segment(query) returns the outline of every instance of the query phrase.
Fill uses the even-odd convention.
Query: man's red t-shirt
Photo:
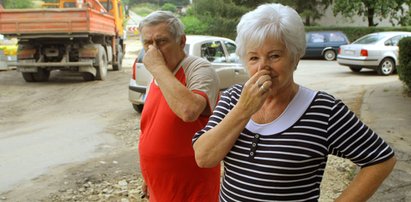
[[[213,168],[199,168],[195,162],[192,144],[192,138],[194,134],[205,126],[208,120],[208,116],[200,116],[195,122],[184,122],[171,110],[160,89],[153,80],[150,85],[141,120],[141,132],[139,145],[140,165],[144,179],[148,186],[150,195],[150,202],[156,201],[163,202],[190,202],[209,202],[218,201],[218,197],[220,182],[220,166]],[[200,58],[189,56],[182,63],[178,69],[174,72],[177,79],[184,85],[192,91],[205,97],[208,103],[210,111],[214,108],[218,97],[218,78],[208,62]]]

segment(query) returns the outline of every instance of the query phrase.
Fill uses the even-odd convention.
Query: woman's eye
[[[271,60],[279,58],[280,56],[276,54],[268,56],[271,58],[269,59],[273,59]]]
[[[250,61],[254,61],[258,59],[258,57],[250,57],[249,59]]]

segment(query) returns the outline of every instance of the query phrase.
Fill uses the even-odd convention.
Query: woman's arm
[[[336,200],[336,202],[358,202],[367,201],[374,193],[382,183],[386,177],[390,174],[393,169],[397,159],[393,156],[393,157],[383,162],[373,165],[362,168],[359,172],[354,179],[344,191]]]

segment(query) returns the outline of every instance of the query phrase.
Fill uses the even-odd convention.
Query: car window
[[[188,54],[189,54],[190,45],[188,44],[186,44],[184,48],[185,53]]]
[[[331,32],[329,35],[329,41],[332,42],[345,42],[346,40],[346,39],[341,33],[337,32]]]
[[[239,63],[239,58],[236,54],[235,52],[236,50],[236,45],[233,43],[226,41],[224,42],[229,56],[229,62],[235,63]]]
[[[367,35],[363,37],[362,37],[354,42],[352,43],[355,44],[373,44],[375,43],[384,37],[384,35],[377,34],[373,34],[371,35]]]
[[[225,54],[224,53],[221,42],[219,41],[212,41],[214,42],[210,42],[202,44],[201,49],[201,56],[211,62],[216,63],[221,63],[226,62]]]
[[[400,41],[401,37],[402,38],[404,37],[401,35],[397,36],[396,36],[389,39],[384,42],[385,45],[388,46],[397,46],[399,41]]]
[[[321,33],[311,33],[310,35],[309,42],[314,43],[324,43],[326,39],[325,40],[325,35]]]
[[[141,48],[140,53],[139,53],[137,62],[140,63],[144,62],[142,61],[144,56],[144,48]]]

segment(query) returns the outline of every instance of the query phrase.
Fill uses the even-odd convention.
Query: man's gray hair
[[[266,39],[271,37],[275,39],[280,40],[284,43],[287,49],[293,57],[294,60],[299,60],[305,53],[306,43],[304,25],[301,18],[295,10],[287,6],[273,3],[274,4],[265,4],[261,5],[254,10],[243,15],[237,27],[237,35],[236,40],[237,48],[236,52],[244,63],[245,61],[246,49],[253,47],[261,47]]]
[[[185,35],[184,30],[184,26],[180,19],[175,16],[172,12],[168,11],[156,11],[151,13],[142,20],[139,24],[139,32],[141,33],[143,27],[150,26],[154,26],[162,23],[166,23],[168,25],[170,34],[175,38],[177,42],[180,42],[181,36]]]

